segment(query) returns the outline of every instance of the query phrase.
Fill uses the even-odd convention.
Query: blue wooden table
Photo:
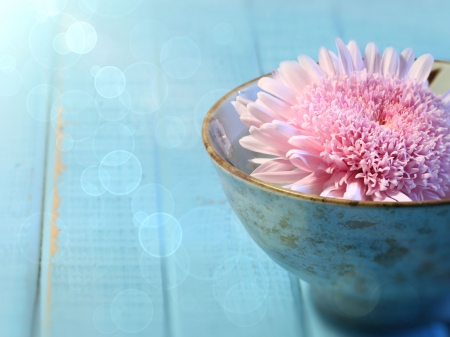
[[[307,1],[225,0],[5,0],[0,6],[0,96],[2,121],[0,127],[2,165],[0,169],[0,337],[46,336],[174,336],[349,336],[355,334],[331,325],[316,313],[310,302],[308,288],[275,264],[253,243],[230,208],[202,144],[200,134],[202,119],[209,107],[227,91],[246,81],[271,71],[282,61],[304,53],[316,58],[320,45],[333,49],[334,38],[355,39],[362,46],[373,40],[381,47],[414,48],[416,54],[431,53],[438,59],[450,60],[450,2],[441,0],[382,1],[330,0]],[[444,322],[397,334],[404,336],[448,336]]]

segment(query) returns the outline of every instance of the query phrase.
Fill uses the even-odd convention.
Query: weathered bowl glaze
[[[321,309],[341,319],[347,318],[368,324],[395,325],[432,319],[443,312],[438,302],[450,295],[450,200],[401,203],[349,201],[304,194],[286,189],[257,179],[247,174],[254,169],[247,160],[255,155],[239,145],[238,139],[248,133],[246,126],[240,122],[238,115],[230,103],[238,93],[254,100],[259,89],[255,79],[233,90],[218,101],[207,114],[203,126],[203,139],[205,147],[214,164],[228,200],[248,232],[258,245],[279,265],[312,285],[316,303]],[[430,86],[436,93],[442,93],[450,87],[450,63],[436,61],[429,79]]]

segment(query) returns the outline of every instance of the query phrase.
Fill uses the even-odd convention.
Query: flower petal
[[[359,47],[356,42],[357,41],[352,40],[348,43],[347,47],[350,52],[354,65],[356,71],[360,71],[364,69],[365,65],[363,61]]]
[[[252,126],[256,127],[260,127],[263,123],[254,117],[249,113],[247,113],[249,114],[241,115],[240,119],[243,123],[249,127],[253,127]]]
[[[274,158],[264,162],[262,165],[255,169],[252,173],[274,172],[275,171],[288,171],[294,169],[295,167],[288,159],[284,158]]]
[[[258,179],[260,179],[270,183],[283,184],[289,184],[297,181],[305,177],[311,173],[309,172],[305,172],[298,170],[293,171],[279,171],[275,172],[251,173],[251,175]]]
[[[320,154],[324,149],[323,145],[315,138],[310,136],[298,135],[300,136],[294,136],[292,137],[287,141],[291,144],[297,149],[309,152],[315,155],[319,156]]]
[[[298,62],[292,61],[282,61],[279,66],[278,72],[289,85],[289,87],[293,89],[297,94],[301,94],[308,85],[314,82],[314,79],[309,75],[307,71],[300,66]]]
[[[364,183],[363,179],[359,179],[353,178],[354,179],[349,179],[348,183],[347,181],[346,191],[344,194],[345,199],[362,201],[360,200],[366,200],[366,196],[365,193],[367,189],[366,185],[364,185]]]
[[[265,92],[258,92],[258,98],[257,103],[262,104],[273,111],[276,115],[280,116],[280,120],[284,119],[288,120],[294,118],[295,114],[289,105],[288,105],[281,100]]]
[[[248,160],[249,162],[260,165],[264,164],[265,162],[273,160],[273,158],[252,158]]]
[[[288,124],[281,121],[275,120],[272,123],[273,128],[279,135],[284,136],[287,142],[291,137],[295,136],[300,135],[301,131],[298,129]]]
[[[340,74],[340,62],[338,57],[334,52],[329,50],[328,52],[332,60],[336,74]]]
[[[406,77],[407,78],[411,79],[415,79],[419,82],[425,82],[427,79],[433,66],[434,60],[433,56],[429,54],[424,54],[419,57],[414,63],[408,73]]]
[[[385,77],[397,74],[398,67],[399,63],[399,58],[398,54],[394,48],[393,47],[389,47],[387,48],[386,48],[383,54],[381,62],[381,74]]]
[[[325,47],[321,47],[319,51],[319,64],[323,71],[328,75],[335,75],[335,69],[334,64],[330,55]]]
[[[409,71],[414,62],[414,53],[412,49],[410,48],[405,48],[400,55],[399,61],[399,65],[397,73],[398,78],[404,78]]]
[[[304,178],[300,180],[293,184],[290,188],[295,191],[310,194],[320,195],[323,190],[323,186],[325,182],[329,179],[329,174],[323,171],[315,171]]]
[[[272,123],[267,123],[262,125],[258,128],[251,127],[249,131],[252,136],[257,140],[273,148],[277,149],[280,156],[284,156],[286,152],[292,149],[292,145],[289,144],[288,141],[290,133],[284,134],[285,130],[281,130]]]
[[[410,198],[405,194],[399,191],[395,191],[389,190],[391,191],[385,191],[386,194],[391,198],[398,202],[412,201],[412,199]]]
[[[263,123],[270,123],[274,120],[278,117],[269,109],[265,107],[259,105],[255,103],[251,103],[249,104],[248,104],[247,108],[250,114]]]
[[[296,96],[294,91],[290,88],[282,84],[271,78],[267,77],[262,77],[258,82],[258,86],[262,89],[286,102],[291,105],[297,104]]]
[[[260,141],[251,135],[250,136],[246,136],[240,139],[239,142],[241,146],[247,149],[252,151],[271,155],[280,156],[284,156],[286,152],[281,151],[278,149],[271,147]]]
[[[368,43],[365,49],[365,54],[364,61],[366,69],[369,74],[374,73],[379,73],[380,71],[380,55],[379,51],[377,47],[374,43],[370,42],[372,43]]]
[[[244,105],[245,106],[249,105],[248,104],[253,102],[252,100],[245,98],[239,95],[236,97],[236,101]]]
[[[300,55],[298,58],[299,63],[302,68],[306,70],[314,82],[318,82],[319,79],[325,74],[323,71],[314,60],[310,57],[306,55]]]
[[[340,73],[349,75],[350,74],[355,70],[350,52],[347,48],[346,46],[340,38],[337,38],[335,41],[337,46],[340,63],[339,64]]]
[[[286,156],[291,162],[294,165],[302,171],[311,172],[317,171],[322,165],[322,160],[321,158],[310,153],[302,150],[292,149],[294,150],[289,150],[286,154]]]

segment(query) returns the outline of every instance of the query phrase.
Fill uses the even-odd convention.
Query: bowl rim
[[[202,138],[204,146],[208,154],[215,163],[224,170],[237,178],[269,192],[274,192],[286,196],[292,197],[299,200],[313,201],[326,204],[336,204],[344,206],[384,207],[386,208],[397,207],[424,207],[444,205],[450,204],[450,199],[403,202],[373,201],[360,201],[327,197],[303,193],[287,189],[280,186],[263,181],[252,176],[240,170],[232,165],[218,154],[214,147],[210,138],[210,134],[208,128],[217,109],[227,100],[233,95],[237,95],[240,90],[252,84],[257,83],[258,80],[264,77],[268,77],[272,74],[268,73],[258,77],[244,83],[231,90],[223,96],[210,108],[205,117],[202,124]],[[450,66],[450,62],[438,60],[434,60],[434,65],[442,63]]]

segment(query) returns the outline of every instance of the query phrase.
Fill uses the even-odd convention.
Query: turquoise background
[[[3,0],[0,6],[0,138],[0,253],[0,336],[130,336],[343,336],[352,334],[329,325],[316,314],[308,301],[308,289],[269,259],[251,240],[230,208],[201,142],[200,131],[203,117],[211,105],[226,92],[244,82],[271,71],[282,61],[304,53],[316,59],[319,47],[323,45],[334,50],[334,38],[355,39],[361,47],[372,40],[382,49],[393,45],[398,51],[411,46],[417,54],[430,53],[440,60],[450,60],[450,2],[441,0],[377,1],[197,0]],[[411,331],[391,333],[404,336],[448,336],[444,322],[437,323]]]

